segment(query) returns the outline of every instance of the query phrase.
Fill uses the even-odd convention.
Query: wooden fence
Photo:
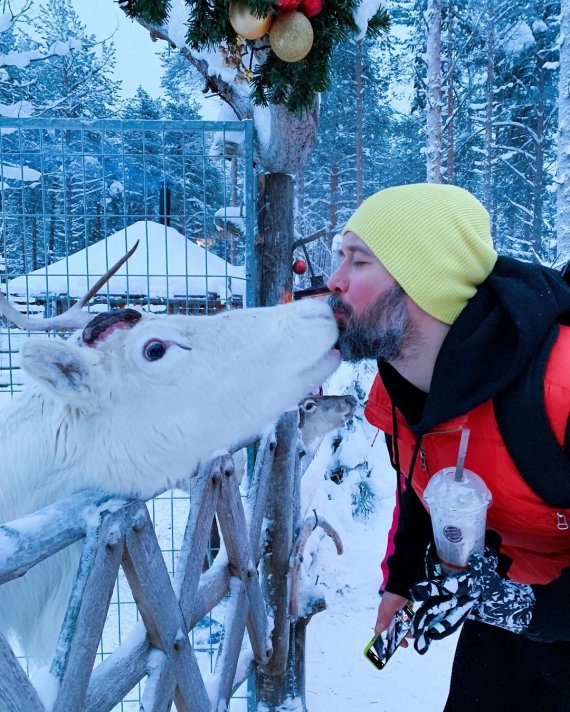
[[[260,440],[246,498],[242,500],[231,455],[223,455],[202,466],[193,485],[190,509],[175,575],[170,579],[145,503],[86,490],[43,509],[37,527],[25,527],[25,518],[0,527],[0,552],[14,552],[0,558],[0,585],[26,573],[31,567],[81,538],[85,539],[78,572],[50,671],[56,696],[48,702],[34,688],[5,638],[0,635],[0,709],[4,712],[105,712],[114,708],[144,678],[140,712],[168,712],[174,702],[178,712],[223,712],[237,689],[256,669],[258,700],[274,710],[288,697],[298,697],[304,709],[304,634],[309,617],[325,607],[323,601],[314,601],[311,611],[298,618],[299,561],[310,530],[320,525],[335,541],[339,554],[343,549],[334,531],[317,515],[308,522],[299,522],[299,488],[302,469],[297,413],[293,411],[283,415],[275,430]],[[124,642],[98,666],[93,668],[117,573],[122,566],[141,618]],[[230,593],[230,599],[222,637],[212,675],[201,674],[190,640],[191,630]],[[202,573],[209,536],[216,516],[223,540],[221,551],[207,571]],[[263,553],[264,561],[262,581],[257,571]],[[271,636],[267,611],[273,616]],[[243,645],[246,630],[250,645]]]

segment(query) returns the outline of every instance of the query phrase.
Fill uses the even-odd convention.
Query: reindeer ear
[[[32,378],[58,395],[66,399],[85,396],[91,391],[90,380],[91,354],[83,353],[82,349],[74,345],[59,339],[34,339],[26,343],[21,351],[21,366]]]

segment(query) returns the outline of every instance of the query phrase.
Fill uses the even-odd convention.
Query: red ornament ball
[[[300,259],[296,259],[293,264],[292,267],[293,272],[298,275],[304,275],[307,270],[307,264],[304,260]]]
[[[297,9],[297,8],[301,0],[277,0],[276,7],[279,12],[291,12]]]
[[[322,11],[323,7],[323,0],[301,0],[300,6],[300,10],[305,16],[309,18],[314,17]]]

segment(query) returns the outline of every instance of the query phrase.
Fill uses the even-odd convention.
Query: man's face
[[[346,232],[339,255],[340,262],[338,267],[328,280],[328,287],[334,294],[328,299],[338,321],[340,335],[338,343],[339,350],[344,360],[355,361],[367,358],[395,361],[401,357],[413,334],[413,329],[409,318],[405,293],[361,239],[354,233]]]

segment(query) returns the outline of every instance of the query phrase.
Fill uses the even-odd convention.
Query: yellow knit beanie
[[[497,258],[490,233],[489,215],[481,203],[466,190],[450,185],[421,183],[394,187],[383,190],[366,199],[348,221],[341,234],[351,231],[361,238],[413,301],[430,315],[447,324],[452,324],[493,268]]]

